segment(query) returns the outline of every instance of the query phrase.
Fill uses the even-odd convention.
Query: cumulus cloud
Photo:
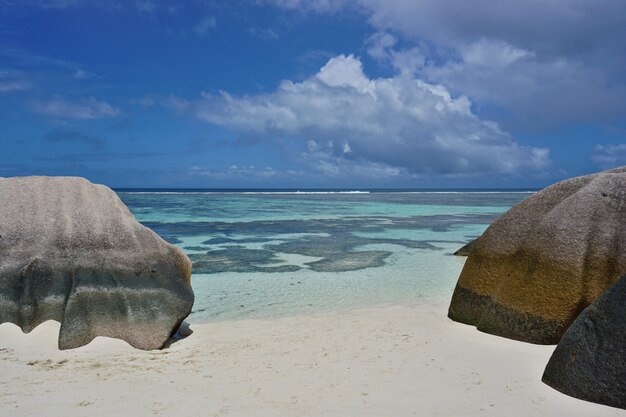
[[[463,96],[453,97],[444,86],[427,83],[406,73],[399,73],[395,77],[370,79],[363,72],[361,61],[353,56],[340,55],[331,59],[313,76],[301,82],[282,81],[275,92],[248,96],[234,96],[224,91],[216,95],[203,93],[200,100],[193,101],[171,98],[168,105],[182,112],[190,113],[203,120],[243,133],[284,140],[302,141],[307,150],[301,154],[301,160],[329,176],[360,170],[387,176],[405,173],[410,175],[471,174],[538,172],[549,166],[548,150],[521,146],[494,123],[482,120],[472,113],[470,100]]]
[[[470,2],[443,0],[354,0],[338,2],[345,7],[347,3],[359,7],[372,25],[380,30],[392,30],[414,39],[428,39],[440,45],[456,47],[463,44],[476,42],[482,39],[499,40],[515,47],[535,51],[541,54],[572,56],[589,53],[606,48],[623,48],[625,41],[623,35],[626,31],[623,23],[626,12],[626,4],[620,0],[527,0],[522,2],[514,0],[503,0],[495,4],[490,0],[477,0]],[[309,0],[288,0],[289,4],[298,3],[304,9]],[[276,0],[275,5],[283,7],[284,0]],[[308,9],[324,11],[321,7]]]
[[[300,154],[298,162],[309,171],[316,172],[328,178],[340,180],[344,178],[357,178],[372,181],[380,179],[402,179],[406,178],[410,175],[406,168],[401,168],[382,163],[354,157],[352,149],[348,142],[337,144],[332,141],[318,143],[314,140],[310,140],[307,144],[306,150]]]
[[[38,100],[32,103],[31,108],[34,112],[42,115],[63,118],[67,118],[83,120],[98,119],[118,116],[121,113],[119,109],[103,101],[99,101],[92,97],[84,98],[74,102],[69,101],[61,97],[57,96],[52,99],[47,101]]]
[[[425,55],[421,48],[417,47],[398,49],[394,48],[398,41],[395,36],[387,32],[378,32],[367,39],[366,44],[367,53],[373,58],[381,62],[389,64],[399,72],[409,74],[414,74],[423,67],[426,61]]]
[[[626,2],[619,0],[505,0],[497,2],[482,0],[468,2],[433,0],[347,0],[338,2],[330,9],[323,0],[265,0],[283,9],[295,9],[318,13],[335,13],[341,8],[358,9],[378,33],[366,45],[368,53],[373,57],[404,71],[419,71],[423,78],[433,83],[445,84],[452,93],[468,95],[477,104],[499,108],[498,114],[517,129],[551,129],[574,123],[623,121],[626,114]],[[404,40],[403,47],[398,47],[398,36]],[[422,47],[421,42],[427,42],[429,48]],[[415,42],[417,49],[406,45]]]
[[[385,32],[376,34],[368,40],[368,54],[379,61],[388,63],[401,72],[415,72],[429,81],[445,85],[453,93],[466,95],[479,104],[486,104],[508,110],[506,120],[520,129],[552,128],[573,123],[602,122],[616,120],[626,113],[626,84],[612,83],[602,71],[567,58],[541,58],[531,51],[515,47],[505,42],[482,39],[471,43],[459,44],[455,55],[442,62],[426,61],[424,48],[395,48],[396,38]]]

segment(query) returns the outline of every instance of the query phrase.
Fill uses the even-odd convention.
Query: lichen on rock
[[[553,185],[535,194],[512,208],[493,223],[475,243],[462,271],[450,304],[449,317],[454,320],[476,326],[479,330],[506,337],[539,344],[556,344],[579,313],[615,282],[626,272],[626,166],[618,169],[570,179]]]

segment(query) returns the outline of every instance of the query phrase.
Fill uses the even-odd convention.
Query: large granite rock
[[[543,381],[554,388],[570,396],[615,407],[626,409],[626,277],[622,277],[618,282],[582,312],[567,331],[555,350],[544,372]]]
[[[64,349],[79,347],[88,343],[97,335],[123,339],[133,346],[143,349],[161,349],[191,310],[194,298],[190,283],[191,263],[182,251],[167,243],[149,229],[139,224],[114,192],[105,186],[93,184],[83,178],[65,177],[23,177],[0,179],[0,322],[13,322],[28,332],[44,321],[52,319],[60,322],[59,348]]]
[[[537,193],[515,206],[493,223],[475,243],[463,269],[450,304],[449,317],[454,320],[476,326],[479,330],[506,337],[539,344],[556,344],[579,313],[615,282],[626,270],[626,166],[618,169],[570,179],[553,185]]]
[[[455,252],[454,251],[453,255],[458,256],[462,256],[466,257],[469,256],[475,244],[477,239],[474,239],[469,242],[460,248]]]

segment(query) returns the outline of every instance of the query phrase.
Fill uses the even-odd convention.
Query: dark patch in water
[[[206,251],[210,249],[210,247],[202,246],[188,246],[183,248],[185,249],[183,250],[194,251]]]
[[[273,245],[265,245],[263,249],[248,249],[239,245],[226,246],[219,250],[208,251],[204,254],[189,254],[195,273],[244,272],[293,272],[299,270],[300,266],[292,265],[271,265],[281,261],[277,258],[276,253],[285,253],[324,258],[307,264],[313,271],[326,272],[335,272],[350,271],[383,266],[387,257],[391,255],[391,251],[354,251],[360,246],[371,244],[395,244],[411,248],[435,250],[440,249],[426,242],[401,239],[367,238],[342,233],[329,236],[308,236]],[[214,239],[222,244],[223,240]]]
[[[262,243],[271,241],[276,239],[264,238],[248,238],[236,239],[221,237],[210,239],[201,243],[211,245],[230,243]]]
[[[468,215],[450,215],[397,217],[367,216],[336,219],[320,219],[235,222],[176,222],[172,223],[154,222],[142,222],[167,240],[181,236],[217,235],[225,236],[207,240],[205,244],[234,243],[252,243],[270,241],[275,234],[302,233],[317,234],[324,233],[332,235],[339,234],[349,234],[357,232],[382,232],[386,230],[405,229],[425,229],[435,231],[446,231],[452,226],[462,224],[490,224],[499,215],[491,214],[472,214]],[[233,234],[244,234],[252,237],[243,239],[233,239],[226,237]]]
[[[274,245],[265,245],[264,248],[272,251],[318,257],[330,257],[339,253],[349,252],[353,251],[356,247],[371,244],[395,244],[411,248],[435,250],[439,248],[425,242],[402,239],[369,238],[355,236],[351,234],[336,234],[328,237],[322,236],[308,236],[298,240],[294,240]]]
[[[374,267],[379,267],[385,264],[384,260],[391,255],[391,252],[383,251],[363,251],[361,252],[341,253],[335,254],[321,260],[312,262],[306,263],[311,269],[320,272],[337,272],[354,271]]]
[[[204,254],[190,254],[194,273],[245,272],[292,272],[302,269],[296,265],[273,265],[280,262],[275,254],[284,253],[324,258],[307,264],[313,271],[336,272],[383,266],[391,251],[376,251],[358,252],[359,247],[372,244],[393,244],[415,249],[441,250],[430,242],[407,239],[357,237],[356,233],[383,233],[389,230],[429,230],[439,232],[447,231],[452,226],[463,224],[488,224],[496,218],[497,214],[466,214],[462,215],[443,215],[398,217],[384,216],[346,216],[334,219],[268,220],[241,222],[177,222],[173,223],[143,222],[169,241],[178,240],[178,236],[216,235],[216,237],[205,241],[203,245],[214,246],[227,245],[218,250],[209,251]],[[267,244],[261,249],[247,249],[241,244],[270,242],[276,240],[286,240],[282,243]],[[276,234],[304,234],[302,238],[276,239]],[[202,246],[189,246],[187,250],[207,250]],[[244,238],[232,238],[228,235],[244,235]]]
[[[273,264],[280,263],[274,252],[268,250],[248,249],[237,247],[231,247],[224,249],[209,251],[204,254],[190,254],[188,255],[193,263],[193,272],[209,274],[223,272],[294,272],[301,268],[294,265],[286,265],[270,266]]]

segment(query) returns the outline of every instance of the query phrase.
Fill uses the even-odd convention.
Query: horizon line
[[[436,188],[408,187],[387,188],[381,187],[304,187],[110,187],[115,191],[166,191],[170,190],[183,191],[271,191],[279,192],[284,191],[294,192],[301,191],[341,191],[345,192],[358,191],[460,191],[539,191],[543,187],[440,187]]]

